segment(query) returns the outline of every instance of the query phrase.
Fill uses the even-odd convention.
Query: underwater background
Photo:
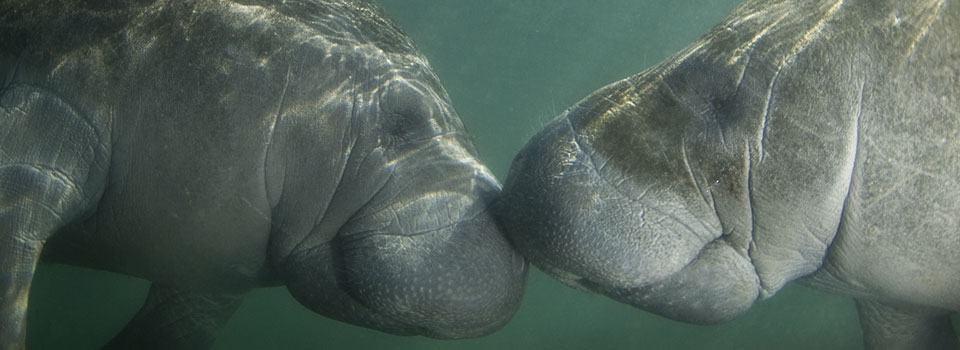
[[[513,156],[543,124],[597,88],[650,67],[695,40],[729,13],[740,0],[698,0],[694,1],[624,0],[587,1],[577,0],[486,0],[482,1],[388,0],[379,1],[420,47],[445,86],[485,162],[500,179],[504,179]],[[695,326],[672,321],[599,296],[571,289],[532,268],[521,309],[504,329],[490,336],[467,340],[443,341],[420,337],[399,337],[329,320],[302,307],[282,287],[254,290],[220,334],[214,349],[779,349],[861,349],[860,332],[853,299],[818,292],[793,283],[769,300],[758,302],[743,318],[717,326]],[[60,265],[40,265],[31,294],[28,343],[30,349],[96,349],[106,343],[139,308],[149,286],[145,281],[120,275]]]

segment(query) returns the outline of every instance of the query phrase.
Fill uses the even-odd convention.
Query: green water
[[[593,90],[652,65],[691,42],[728,13],[738,0],[662,1],[656,0],[564,1],[530,0],[522,1],[492,0],[476,1],[390,0],[381,2],[417,42],[443,82],[476,143],[484,162],[502,179],[519,147],[545,122]],[[419,337],[397,337],[328,320],[300,306],[281,288],[254,290],[220,335],[215,349],[768,349],[860,349],[859,328],[852,300],[795,286],[788,287],[773,298],[759,303],[744,317],[720,326],[694,326],[670,321],[594,295],[572,290],[534,270],[530,275],[522,308],[504,329],[486,338],[458,341],[440,341]],[[29,343],[32,349],[93,349],[105,343],[137,310],[147,288],[146,282],[118,275],[63,266],[42,266],[37,275],[31,299]]]

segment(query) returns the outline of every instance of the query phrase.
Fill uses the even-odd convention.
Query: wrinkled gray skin
[[[960,3],[955,1],[815,0],[754,0],[744,4],[696,43],[652,69],[599,89],[546,126],[516,157],[504,187],[504,224],[521,253],[540,268],[567,283],[676,320],[698,323],[722,322],[743,314],[755,301],[774,295],[786,282],[803,277],[808,284],[857,298],[867,348],[931,349],[958,348],[948,313],[960,310],[960,44]]]
[[[364,1],[226,1],[124,0],[95,2],[0,1],[0,316],[0,349],[23,348],[28,291],[36,264],[42,260],[92,267],[141,277],[154,282],[145,305],[109,346],[120,348],[209,348],[216,331],[236,308],[242,292],[258,286],[285,285],[297,300],[316,312],[339,320],[392,333],[451,338],[480,336],[500,328],[518,308],[526,263],[509,246],[487,209],[500,187],[488,170],[476,161],[476,153],[436,76],[405,35],[373,5]]]

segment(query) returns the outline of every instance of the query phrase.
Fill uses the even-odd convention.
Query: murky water
[[[573,1],[569,0],[489,0],[481,1],[389,0],[381,2],[420,46],[445,85],[476,144],[483,160],[502,180],[514,155],[542,124],[590,92],[606,84],[649,67],[694,40],[725,16],[739,1],[733,0],[662,1],[642,0]],[[441,341],[418,337],[398,337],[325,319],[300,306],[281,288],[254,290],[220,335],[215,349],[699,349],[860,349],[859,327],[852,300],[792,285],[769,300],[758,303],[745,317],[720,326],[693,326],[672,321],[619,304],[601,296],[574,291],[534,270],[529,279],[522,308],[504,329],[486,338],[458,341]],[[31,298],[29,343],[32,349],[94,349],[105,343],[138,310],[148,284],[133,278],[63,266],[41,266]]]

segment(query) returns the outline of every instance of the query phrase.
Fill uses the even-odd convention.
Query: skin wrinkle
[[[255,206],[248,200],[246,196],[242,196],[244,197],[240,197],[241,201],[243,202],[250,208],[255,212],[262,218],[263,218],[265,222],[271,222],[271,220],[270,216],[265,213]]]
[[[785,59],[779,65],[768,87],[767,92],[768,92],[762,115],[758,139],[756,143],[757,153],[759,153],[757,165],[760,165],[763,161],[765,157],[764,146],[765,138],[767,130],[767,125],[773,98],[775,88],[781,72],[785,64]]]
[[[955,182],[955,179],[945,175],[932,172],[925,170],[921,167],[915,167],[905,163],[892,159],[888,161],[894,165],[896,165],[901,168],[906,169],[912,170],[917,175],[922,175],[934,178],[941,181]]]
[[[623,198],[629,201],[639,204],[643,207],[648,207],[663,213],[668,217],[685,227],[690,233],[702,232],[698,230],[694,230],[687,224],[670,213],[642,200],[646,195],[649,190],[653,188],[657,184],[652,184],[646,189],[636,198],[629,196],[621,190],[619,184],[613,184],[608,179],[597,172],[597,177],[603,181],[608,187],[612,188]],[[579,153],[587,155],[580,146],[579,133],[573,132],[574,137],[573,139]],[[598,169],[595,164],[591,155],[586,157],[593,169]],[[570,118],[565,118],[569,127],[573,130],[573,126],[569,119]],[[701,220],[701,224],[705,228],[710,226],[704,224]],[[627,181],[625,178],[620,181]]]
[[[484,214],[489,210],[485,209],[483,210],[479,210],[474,214],[459,221],[448,224],[437,228],[409,233],[400,233],[378,232],[374,230],[365,230],[341,237],[341,241],[347,243],[353,243],[375,237],[391,236],[392,237],[405,237],[409,238],[443,231],[456,226],[460,224],[460,223],[472,221]]]
[[[751,147],[747,146],[744,151],[745,153],[747,176],[747,205],[750,210],[748,212],[750,216],[746,221],[751,223],[749,235],[751,236],[747,244],[747,257],[759,282],[760,290],[758,294],[758,298],[764,298],[773,294],[766,288],[763,277],[760,273],[754,260],[754,256],[756,249],[757,230],[755,216],[756,218],[756,210],[754,204],[754,192],[752,187],[753,173],[753,158],[751,155]]]
[[[710,194],[711,200],[707,199],[695,177],[693,171],[690,167],[686,146],[686,141],[682,140],[680,145],[681,147],[681,153],[686,170],[690,177],[690,179],[697,188],[704,203],[712,203],[711,207],[717,215],[718,219],[720,216],[717,211],[716,204],[713,198],[713,193]],[[676,93],[669,81],[665,78],[665,74],[661,74],[659,81],[667,90],[674,99],[681,102],[684,108],[697,115],[703,114],[699,112],[684,99],[680,98]],[[737,89],[739,89],[743,76],[747,72],[745,67],[741,72],[740,79],[737,84]],[[715,239],[721,238],[727,234],[722,228],[720,233]],[[726,140],[723,133],[723,129],[721,126],[720,131],[721,138],[726,145]],[[697,219],[703,227],[710,227],[698,218]],[[688,266],[693,263],[700,255],[699,253],[696,258],[686,265]],[[683,225],[692,232],[696,232],[684,223]],[[683,222],[672,216],[670,217],[675,221],[683,223]],[[667,213],[657,208],[653,208],[665,213]],[[764,29],[765,33],[770,27]],[[784,18],[786,16],[781,16],[780,19]],[[749,55],[747,59],[749,62]]]
[[[740,18],[734,18],[735,21],[729,24],[728,27],[733,26],[738,26],[758,16],[764,16],[771,11],[771,8],[764,8],[748,14]]]
[[[619,105],[618,101],[616,101],[612,99],[608,96],[606,95],[602,95],[601,98],[612,105],[614,109],[619,109]],[[609,112],[614,113],[616,112],[611,110],[611,111]]]
[[[766,156],[763,145],[766,141],[767,123],[770,116],[774,93],[782,71],[793,62],[806,47],[819,36],[828,21],[834,17],[843,4],[843,0],[839,0],[832,5],[820,20],[810,28],[780,62],[769,86],[761,124],[760,141],[758,145],[760,155],[757,166],[762,163]],[[752,222],[750,247],[750,257],[757,253],[755,242],[758,229],[754,219],[755,215],[755,194],[753,190],[753,167],[751,163],[748,167],[748,189],[751,212],[750,222]],[[772,295],[764,280],[760,278],[762,294],[767,296]],[[865,81],[860,88],[861,108]],[[821,241],[823,246],[829,249],[829,244],[818,239],[817,241]],[[857,125],[859,129],[859,119],[860,107],[858,107]],[[802,130],[810,133],[809,129]]]
[[[321,223],[330,209],[333,199],[337,198],[338,192],[339,194],[344,182],[343,177],[346,170],[347,163],[350,158],[351,151],[354,147],[356,142],[356,138],[352,138],[348,147],[344,150],[343,165],[339,167],[339,172],[336,181],[336,186],[322,212],[318,211],[314,219],[314,224],[310,231],[288,252],[287,256],[283,258],[283,264],[286,265],[288,260],[292,254],[292,252],[296,252],[302,249],[305,244],[309,241],[314,232]],[[349,124],[351,125],[357,120],[358,99],[358,95],[354,93],[353,104],[353,110]],[[346,137],[346,132],[354,129],[351,126],[344,130],[343,136]],[[316,246],[318,247],[328,244],[325,242]]]
[[[733,96],[739,95],[741,87],[746,75],[746,73],[749,69],[751,61],[751,55],[745,55],[746,57],[745,61],[741,67],[740,73],[737,79],[736,86],[734,90]],[[723,139],[724,146],[725,148],[726,142],[723,128],[721,131],[721,135]]]
[[[670,63],[670,67],[665,71],[673,71],[680,63],[685,62],[687,58],[688,58],[694,54],[699,52],[701,48],[708,43],[705,41],[699,41],[694,46],[690,48],[685,52],[683,52],[680,56],[673,58]]]
[[[673,88],[669,81],[665,78],[665,74],[660,74],[657,79],[660,84],[665,87],[670,94],[672,98],[676,101],[680,102],[684,107],[695,115],[699,115],[703,114],[692,106],[684,99],[679,96]]]
[[[719,219],[723,217],[721,216],[718,208],[716,203],[716,199],[713,194],[714,186],[710,185],[712,186],[708,186],[708,191],[705,192],[710,196],[709,203],[720,223],[721,227],[721,237],[728,236],[733,233],[732,227],[729,231],[724,228],[724,221]],[[716,182],[719,183],[720,179]]]
[[[384,189],[388,187],[387,185],[384,185],[374,194],[368,202],[360,207],[366,207],[373,199],[378,197],[382,193]],[[374,213],[370,215],[360,216],[352,216],[350,221],[358,219],[364,219],[373,216],[375,216],[379,213]],[[395,222],[400,223],[400,218],[396,214],[396,210],[389,208],[385,210],[391,210],[395,220]],[[346,237],[353,236],[358,233],[365,232],[372,232],[372,230],[365,230],[343,236]],[[400,193],[411,185],[408,183],[397,192]],[[391,173],[391,178],[386,182],[389,183],[393,178]]]
[[[792,63],[795,59],[811,42],[817,38],[828,20],[833,17],[843,4],[843,0],[838,0],[834,5],[829,8],[822,18],[803,35],[802,39],[795,44],[790,53],[781,60],[774,75],[769,86],[767,98],[763,112],[763,116],[760,129],[761,129],[758,145],[760,156],[758,163],[759,166],[767,156],[764,150],[764,143],[766,142],[767,124],[769,119],[775,91],[781,73],[786,67]]]
[[[716,208],[712,201],[708,201],[704,192],[696,178],[692,169],[689,163],[689,158],[687,150],[685,146],[687,141],[684,138],[681,142],[681,153],[683,162],[685,166],[685,169],[690,177],[690,181],[694,184],[698,192],[705,203],[710,203],[716,213]],[[712,199],[712,193],[711,196]]]
[[[857,165],[860,160],[860,142],[862,129],[861,126],[861,121],[863,109],[863,103],[865,91],[866,78],[861,83],[859,91],[859,95],[855,120],[852,147],[852,159],[851,166],[848,177],[850,180],[847,186],[847,191],[844,197],[844,201],[841,207],[841,211],[840,220],[842,221],[847,210],[852,192],[853,181],[853,177],[857,172]],[[829,251],[832,241],[830,242],[823,242],[827,249]],[[842,225],[838,222],[838,230]],[[825,256],[829,256],[829,252],[825,255]]]
[[[650,210],[658,211],[665,215],[661,216],[663,217],[671,218],[670,219],[684,227],[688,232],[695,233],[702,231],[694,230],[688,223],[687,225],[686,220],[682,220],[671,213],[669,211],[663,210],[656,206],[648,205]],[[717,234],[712,236],[715,236],[709,240],[700,240],[705,245],[721,235]],[[707,227],[705,223],[700,219],[696,218],[699,223],[704,227]],[[699,238],[700,238],[700,235],[695,235]],[[702,254],[702,247],[701,252]]]
[[[873,207],[876,203],[880,203],[887,197],[891,195],[902,187],[908,182],[916,178],[920,174],[920,170],[916,170],[909,175],[904,177],[899,181],[891,186],[885,191],[879,195],[873,200],[864,203],[863,206],[867,208]]]
[[[922,26],[922,29],[908,47],[907,53],[906,57],[912,56],[915,52],[916,48],[916,44],[922,40],[927,35],[932,24],[938,17],[940,11],[944,5],[944,0],[939,0],[934,8],[933,13],[927,16]]]
[[[276,200],[270,199],[271,190],[268,184],[270,180],[268,175],[266,174],[269,168],[270,154],[271,156],[275,144],[273,139],[278,124],[281,118],[283,107],[285,103],[286,93],[289,87],[292,70],[292,66],[288,65],[285,80],[278,103],[276,111],[273,117],[273,120],[266,134],[266,146],[264,152],[262,175],[264,179],[264,189],[272,212],[275,208],[283,192],[284,175],[280,175],[280,183]]]
[[[791,54],[787,57],[790,61],[801,52],[812,42],[818,39],[824,27],[826,22],[833,18],[839,9],[842,7],[844,0],[837,0],[827,11],[815,25],[808,30],[791,50]]]
[[[863,97],[866,90],[866,80],[861,81],[858,95],[856,116],[854,117],[853,132],[853,139],[848,150],[849,156],[851,159],[847,186],[842,205],[840,219],[842,221],[848,205],[850,201],[851,189],[853,182],[853,177],[856,173],[857,163],[859,159],[860,133],[862,130],[860,126],[861,118],[863,114]],[[826,241],[820,238],[808,228],[807,235],[814,238],[820,242],[820,246],[824,248],[824,251],[829,251],[833,243],[833,239]],[[841,223],[837,222],[837,229],[841,228]],[[822,262],[816,267],[819,269]]]
[[[417,235],[431,231],[440,230],[449,227],[455,226],[462,222],[472,220],[487,210],[483,210],[470,217],[469,219],[458,221],[433,230],[411,233],[399,233],[395,236],[412,236]],[[409,142],[426,143],[436,141],[437,139],[456,134],[457,133],[451,131],[439,134],[424,140],[411,141]],[[366,207],[371,201],[380,196],[387,187],[385,184],[371,196],[367,203],[366,203],[360,207]],[[396,190],[395,193],[401,193],[406,192],[407,189],[415,184],[411,182],[406,182],[403,186]],[[391,166],[391,170],[390,177],[384,182],[387,183],[393,179],[393,167]],[[393,210],[395,219],[398,224],[401,220],[396,214],[396,210],[390,209]],[[372,230],[350,233],[349,237],[364,232],[372,232]],[[368,217],[377,213],[365,216],[352,218],[350,220]],[[387,233],[380,233],[383,235],[394,235]]]
[[[727,64],[732,65],[738,63],[742,57],[746,57],[749,62],[750,55],[749,54],[755,46],[755,44],[761,40],[766,34],[770,30],[778,25],[788,14],[784,13],[769,25],[765,27],[752,38],[751,40],[735,50],[733,55],[728,60]],[[732,25],[739,25],[757,14],[753,14],[750,16]],[[736,89],[739,90],[739,81]],[[742,73],[740,81],[742,81],[743,74]],[[743,67],[747,67],[745,63]]]
[[[758,165],[762,164],[766,156],[764,149],[764,144],[766,141],[767,123],[770,116],[770,109],[772,106],[775,89],[781,73],[783,69],[790,65],[799,54],[804,50],[811,40],[817,38],[808,36],[813,35],[818,36],[824,25],[827,19],[833,16],[843,3],[843,0],[839,0],[833,5],[821,19],[804,34],[803,39],[796,43],[788,55],[783,58],[779,63],[767,91],[768,92],[766,102],[764,105],[763,115],[761,123],[759,139],[757,144],[759,156]]]
[[[46,173],[55,176],[56,179],[60,180],[59,182],[67,186],[65,192],[77,193],[80,197],[85,198],[84,190],[82,187],[76,186],[76,183],[66,174],[59,170],[42,165],[18,162],[16,163],[7,163],[0,165],[0,169],[11,167],[23,167],[31,169],[39,173]],[[37,199],[30,197],[28,198],[22,198],[33,203],[40,204],[45,209],[58,215],[60,214],[56,211],[42,203],[34,201]]]
[[[93,131],[97,140],[103,140],[103,133],[101,129],[95,126],[97,124],[92,121],[90,116],[85,113],[83,113],[72,103],[60,96],[56,91],[40,85],[20,82],[8,85],[5,91],[0,91],[0,96],[11,90],[22,88],[25,90],[36,90],[30,92],[35,93],[39,92],[52,97],[59,103],[70,111],[74,116],[78,116],[88,128]],[[25,114],[27,113],[18,107],[15,109]]]

